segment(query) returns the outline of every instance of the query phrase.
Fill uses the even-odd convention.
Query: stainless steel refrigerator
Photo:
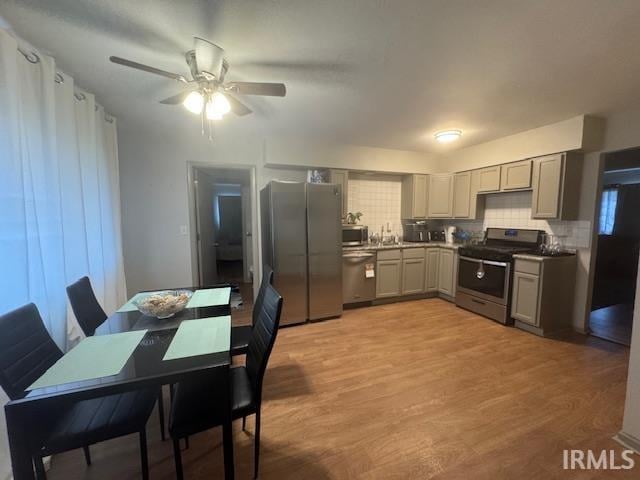
[[[281,324],[286,325],[339,316],[342,312],[341,186],[332,184],[313,184],[294,182],[272,181],[261,191],[262,263],[271,265],[274,271],[274,286],[284,298]]]

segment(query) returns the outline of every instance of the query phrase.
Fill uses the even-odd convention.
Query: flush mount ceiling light
[[[436,140],[440,143],[449,143],[458,140],[462,134],[462,130],[444,130],[446,131],[441,131],[434,134]]]

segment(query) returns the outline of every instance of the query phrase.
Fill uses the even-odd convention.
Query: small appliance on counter
[[[430,243],[431,242],[446,242],[446,238],[445,231],[443,230],[430,230],[428,233]]]
[[[402,220],[403,236],[403,241],[408,242],[429,242],[429,234],[427,222],[424,220],[419,220],[408,219]]]
[[[355,246],[360,247],[366,245],[369,240],[368,227],[363,225],[351,224],[342,224],[342,247],[351,247]]]
[[[445,241],[450,244],[454,242],[455,238],[456,228],[455,226],[447,226],[445,229]]]

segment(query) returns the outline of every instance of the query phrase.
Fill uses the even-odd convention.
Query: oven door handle
[[[490,261],[486,260],[482,260],[483,265],[484,264],[502,267],[506,268],[508,264],[505,262]]]
[[[462,256],[460,256],[459,259],[475,263],[482,264],[497,266],[506,268],[509,264],[505,262],[499,262],[495,261],[485,260],[473,258]]]

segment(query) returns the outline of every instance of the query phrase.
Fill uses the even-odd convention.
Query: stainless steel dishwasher
[[[343,258],[343,300],[344,304],[367,302],[374,300],[376,296],[376,280],[375,276],[376,264],[376,253],[371,251],[362,250],[360,251],[344,251],[342,256]]]

